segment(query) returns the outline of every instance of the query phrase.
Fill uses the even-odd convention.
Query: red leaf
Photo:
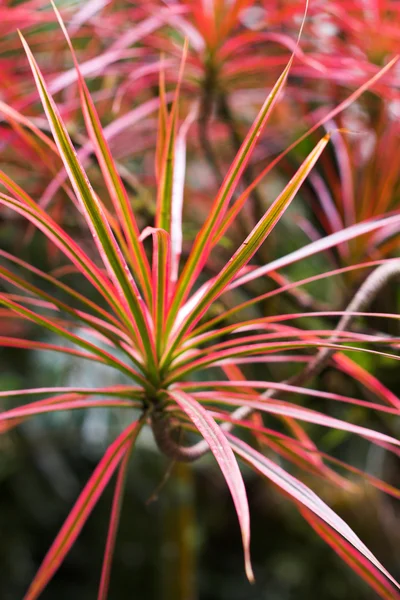
[[[78,536],[82,528],[118,465],[125,455],[132,442],[132,438],[140,424],[136,422],[129,426],[110,446],[90,478],[49,550],[30,587],[23,600],[35,600],[42,592],[59,567]]]

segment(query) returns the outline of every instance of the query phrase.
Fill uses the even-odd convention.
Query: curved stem
[[[363,311],[374,299],[381,289],[393,278],[400,275],[400,260],[381,265],[371,273],[360,287],[347,307],[345,312],[328,341],[332,343],[337,341],[339,333],[349,327],[354,317],[351,313]],[[191,446],[183,446],[176,442],[172,436],[173,428],[166,413],[157,411],[152,416],[152,427],[155,440],[160,450],[166,455],[179,461],[192,462],[205,455],[210,450],[207,442],[203,440]],[[321,372],[331,357],[338,350],[329,348],[322,348],[314,358],[300,373],[289,378],[283,382],[293,385],[303,384]],[[253,409],[246,406],[241,406],[232,413],[232,418],[236,420],[242,420],[251,415]],[[272,398],[277,394],[278,390],[268,390],[262,394],[263,399]],[[220,427],[229,433],[234,427],[234,423],[224,423]]]

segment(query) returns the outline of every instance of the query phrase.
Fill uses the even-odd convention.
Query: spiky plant
[[[331,360],[340,365],[346,357],[345,351],[372,353],[397,360],[398,339],[350,330],[350,321],[357,316],[371,316],[366,307],[386,282],[399,274],[399,261],[374,261],[362,266],[377,266],[351,302],[334,329],[310,329],[284,324],[305,314],[245,318],[245,309],[277,294],[318,279],[334,276],[336,272],[324,273],[238,303],[228,311],[209,314],[218,300],[249,282],[363,234],[400,223],[398,214],[356,224],[255,269],[250,261],[289,206],[331,138],[328,133],[313,148],[302,165],[218,274],[207,279],[206,269],[230,225],[236,220],[251,190],[251,186],[238,197],[233,194],[285,84],[292,63],[291,59],[264,103],[231,166],[183,265],[182,260],[182,209],[185,175],[185,138],[193,116],[191,112],[178,131],[179,88],[187,49],[185,44],[176,93],[169,111],[161,80],[159,131],[156,160],[157,194],[155,225],[140,232],[127,194],[105,138],[96,109],[80,71],[68,33],[57,14],[74,59],[84,120],[112,203],[111,209],[95,192],[74,149],[68,133],[28,44],[21,37],[56,145],[40,135],[51,151],[59,153],[74,193],[70,195],[81,218],[85,220],[93,239],[96,256],[84,251],[59,224],[12,179],[1,171],[0,180],[9,192],[0,194],[0,204],[29,220],[103,298],[97,303],[59,280],[2,250],[4,261],[54,286],[55,294],[47,293],[5,265],[0,268],[0,278],[24,293],[0,293],[4,317],[25,319],[59,336],[67,345],[30,341],[20,337],[0,337],[1,346],[62,352],[115,370],[129,380],[128,384],[99,388],[46,388],[1,392],[2,398],[42,395],[47,397],[0,413],[1,431],[5,432],[34,415],[59,411],[107,407],[123,411],[129,424],[111,444],[88,481],[45,558],[24,599],[31,600],[39,596],[64,559],[112,475],[118,472],[98,599],[107,598],[111,565],[128,462],[141,428],[150,426],[160,451],[175,460],[192,461],[211,451],[218,463],[232,495],[242,534],[247,577],[253,581],[250,553],[250,521],[246,492],[237,457],[270,482],[291,500],[312,526],[383,598],[399,598],[398,584],[345,522],[311,490],[263,452],[265,448],[345,489],[353,485],[326,464],[332,458],[320,452],[301,423],[312,423],[353,433],[398,454],[399,441],[391,436],[300,406],[294,401],[276,399],[276,394],[296,394],[364,406],[383,413],[399,414],[400,401],[381,386],[381,404],[314,389],[306,384]],[[247,365],[272,362],[282,359],[301,367],[289,380],[277,382],[246,378]],[[365,477],[375,486],[398,498],[396,489],[341,462],[341,467]],[[260,414],[274,415],[287,430],[266,428]],[[233,427],[252,432],[250,441],[235,433]],[[190,446],[185,436],[200,435],[202,439]],[[71,298],[68,302],[60,301],[57,291]],[[377,343],[387,348],[386,352],[372,348]],[[312,316],[333,316],[328,310]],[[397,319],[397,315],[385,314],[385,318]],[[151,261],[147,249],[151,240]]]

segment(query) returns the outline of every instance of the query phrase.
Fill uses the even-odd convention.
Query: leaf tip
[[[255,584],[255,578],[251,563],[251,559],[249,554],[248,552],[245,558],[245,570],[248,581],[252,584]]]

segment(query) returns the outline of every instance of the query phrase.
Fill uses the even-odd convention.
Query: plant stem
[[[196,585],[196,541],[195,537],[196,525],[194,502],[194,484],[192,471],[187,464],[180,462],[175,464],[168,482],[166,492],[163,496],[164,510],[163,518],[164,524],[164,538],[161,550],[163,555],[162,560],[163,567],[162,572],[162,600],[197,600]]]

